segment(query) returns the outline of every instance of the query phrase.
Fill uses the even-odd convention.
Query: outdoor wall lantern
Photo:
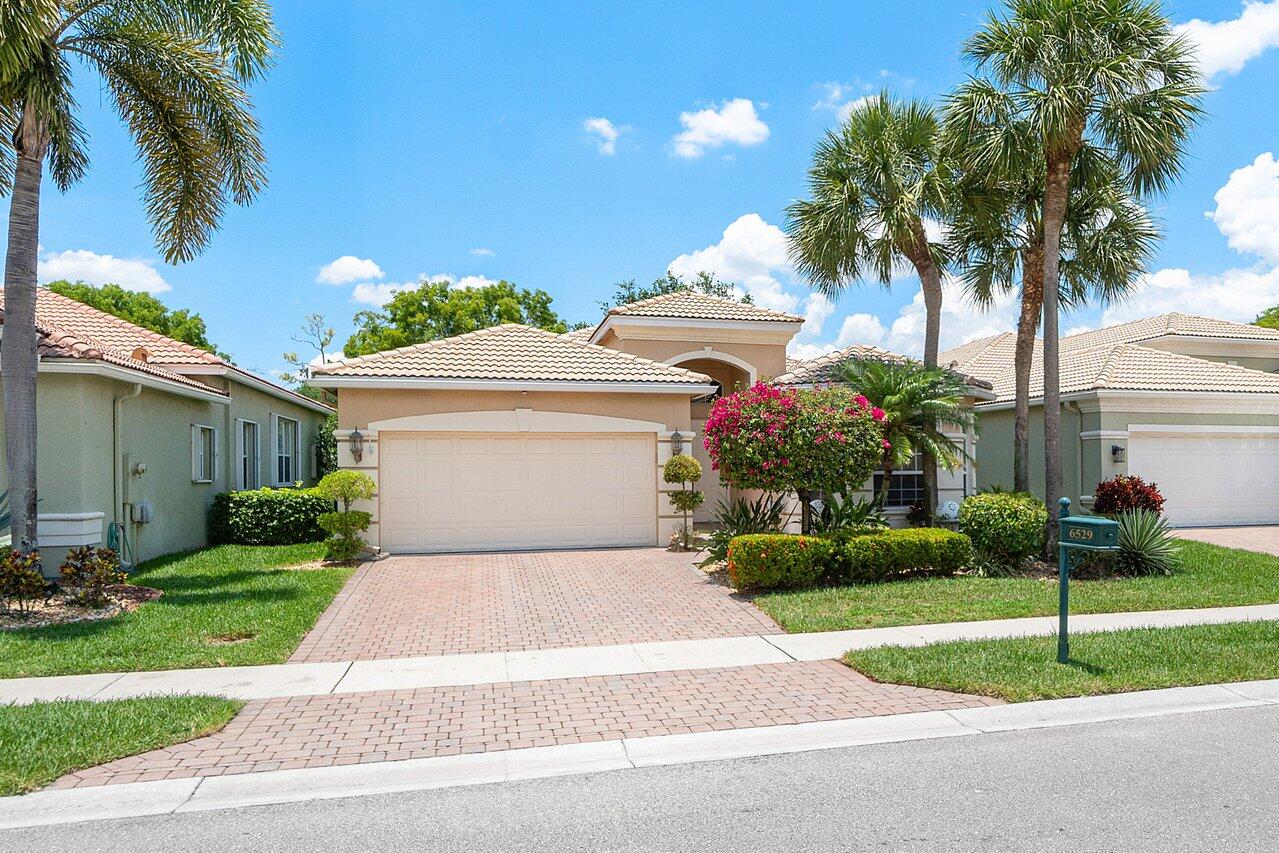
[[[1126,461],[1126,450],[1124,446],[1114,444],[1111,448],[1111,457],[1113,463],[1121,463]]]
[[[349,437],[350,441],[350,448],[353,459],[357,462],[361,461],[363,453],[363,447],[364,437],[357,428],[351,432]]]
[[[682,453],[683,447],[683,440],[684,438],[680,432],[677,430],[671,434],[671,447],[673,455],[678,455]]]

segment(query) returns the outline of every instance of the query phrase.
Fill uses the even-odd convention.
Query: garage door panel
[[[656,458],[652,435],[461,434],[433,435],[392,434],[381,437],[383,447],[381,488],[382,540],[391,551],[474,550],[653,544],[656,538]]]
[[[1184,526],[1271,523],[1279,522],[1279,435],[1262,433],[1181,433],[1133,432],[1129,442],[1129,471],[1157,484],[1166,500],[1165,511],[1172,523]]]

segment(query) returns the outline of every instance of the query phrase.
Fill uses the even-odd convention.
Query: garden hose
[[[107,547],[113,550],[119,555],[121,568],[126,571],[131,571],[134,566],[134,557],[131,544],[128,540],[124,526],[118,522],[111,522],[108,527]]]

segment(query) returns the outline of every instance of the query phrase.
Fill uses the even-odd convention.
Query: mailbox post
[[[1058,663],[1066,663],[1069,658],[1068,620],[1069,616],[1069,574],[1071,566],[1089,551],[1112,551],[1118,548],[1118,523],[1112,520],[1093,516],[1070,516],[1070,499],[1063,497],[1060,501],[1059,526],[1059,610]]]

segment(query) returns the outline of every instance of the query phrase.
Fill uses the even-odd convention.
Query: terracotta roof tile
[[[803,317],[690,290],[681,290],[615,307],[608,311],[609,315],[620,316],[657,317],[735,321],[803,322]]]
[[[1279,342],[1279,330],[1193,315],[1177,313],[1170,313],[1063,337],[1061,341],[1062,348],[1091,348],[1107,344],[1124,343],[1137,343],[1165,336],[1224,338]]]
[[[571,337],[517,324],[504,324],[453,337],[352,358],[316,369],[316,376],[345,376],[528,381],[639,382],[683,384],[707,384],[711,380],[704,375],[603,347],[584,343]]]
[[[875,359],[892,362],[905,362],[910,360],[905,356],[868,345],[859,344],[832,351],[816,358],[801,362],[786,373],[776,378],[773,382],[783,385],[811,385],[825,383],[834,381],[833,371],[839,365],[853,359]],[[992,388],[990,382],[966,374],[963,378],[973,387],[988,390]]]

